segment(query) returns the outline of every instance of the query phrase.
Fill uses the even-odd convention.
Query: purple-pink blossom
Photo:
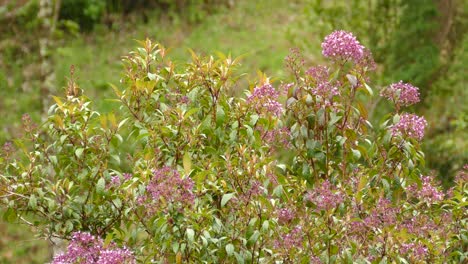
[[[463,168],[458,172],[457,173],[455,177],[454,182],[459,184],[468,183],[468,164],[465,164]]]
[[[427,121],[422,117],[412,114],[405,113],[400,116],[399,122],[391,127],[392,135],[395,136],[402,136],[416,139],[421,140],[424,136],[424,130],[427,125]]]
[[[73,264],[77,263],[84,264],[131,264],[136,263],[133,253],[126,248],[118,248],[112,243],[105,247],[103,240],[88,233],[82,232],[73,233],[71,241],[65,253],[55,256],[51,264]]]
[[[398,208],[392,206],[390,200],[384,198],[380,198],[377,204],[370,214],[363,221],[366,226],[370,228],[380,228],[386,226],[391,226],[397,224],[397,215],[399,212]]]
[[[173,169],[169,167],[163,167],[165,168],[154,170],[153,173],[153,177],[148,185],[146,189],[152,200],[156,203],[163,201],[171,203],[179,203],[182,205],[190,205],[194,203],[195,196],[192,192],[194,185],[194,183],[192,179],[188,177],[182,179],[178,171]]]
[[[283,106],[277,101],[279,96],[279,92],[275,90],[271,84],[266,83],[260,86],[255,87],[252,94],[247,97],[247,103],[253,107],[257,113],[267,115],[271,114],[275,116],[280,116],[283,112]]]
[[[401,80],[400,82],[392,84],[383,90],[382,89],[381,95],[394,103],[397,107],[402,106],[408,106],[420,102],[419,93],[419,88],[416,87],[408,83],[404,83]]]
[[[291,221],[295,217],[295,213],[292,209],[288,208],[281,208],[277,210],[277,215],[279,223],[287,223]]]
[[[408,233],[420,236],[428,236],[430,233],[438,231],[438,227],[434,222],[432,218],[428,216],[423,214],[419,214],[419,215],[414,216],[402,222],[401,227],[406,228],[406,229]]]
[[[340,192],[333,189],[332,186],[328,180],[325,180],[322,184],[316,187],[312,190],[307,193],[307,199],[316,205],[316,211],[329,210],[335,208],[344,200],[343,196]]]
[[[276,128],[268,130],[263,129],[259,129],[262,135],[262,138],[264,142],[270,145],[280,144],[284,147],[288,147],[290,145],[289,141],[290,135],[290,131],[287,127],[283,127],[281,128]]]
[[[119,176],[117,175],[113,176],[111,178],[111,185],[118,186],[121,184],[121,181]]]
[[[133,254],[130,250],[124,247],[125,248],[108,249],[102,250],[100,253],[99,258],[97,263],[102,264],[133,263],[135,263],[134,259]]]
[[[123,177],[125,181],[126,181],[130,180],[133,176],[131,173],[123,173]]]
[[[298,225],[289,232],[289,233],[285,234],[279,239],[274,242],[275,247],[284,249],[288,251],[292,249],[293,248],[297,248],[302,246],[304,235],[301,225]]]
[[[312,94],[313,94],[322,98],[325,100],[329,100],[334,96],[339,95],[339,91],[337,87],[332,84],[329,80],[329,68],[325,66],[317,66],[309,68],[306,73],[314,79],[315,85],[312,89]]]
[[[421,201],[432,203],[436,202],[441,201],[444,199],[444,193],[437,188],[438,187],[433,184],[433,178],[429,176],[422,176],[421,181],[422,179],[422,183],[420,187],[419,188],[418,184],[413,184],[409,186],[407,190],[410,197],[415,197]]]
[[[110,181],[107,185],[106,188],[111,189],[109,188],[118,187],[120,186],[132,178],[132,174],[128,173],[123,173],[122,177],[123,179],[118,175],[116,175],[112,176]]]
[[[8,142],[5,142],[2,148],[2,155],[7,159],[14,153],[15,149],[12,143],[13,142],[6,141]]]
[[[377,67],[377,65],[373,57],[372,53],[369,49],[365,48],[362,57],[357,63],[361,68],[365,68],[366,71],[375,71]],[[370,80],[366,78],[366,82]]]
[[[326,37],[321,45],[322,49],[322,54],[326,57],[330,58],[333,60],[340,60],[345,61],[350,60],[356,63],[360,62],[364,55],[364,48],[352,33],[341,30],[333,32]]]
[[[411,255],[418,260],[422,261],[423,259],[424,261],[427,256],[428,252],[428,248],[424,245],[419,242],[417,243],[404,243],[401,245],[400,252],[403,255],[407,255],[407,254]]]

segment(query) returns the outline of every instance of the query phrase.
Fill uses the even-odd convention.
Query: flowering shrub
[[[5,218],[11,221],[20,221],[36,227],[43,236],[71,239],[67,252],[54,258],[55,263],[92,263],[106,260],[115,263],[337,263],[436,263],[465,261],[467,237],[466,205],[467,191],[466,171],[460,173],[454,187],[447,192],[443,192],[431,176],[421,176],[425,157],[420,148],[426,123],[423,117],[400,112],[400,108],[416,101],[418,90],[407,84],[391,85],[382,95],[395,103],[395,110],[379,124],[369,123],[365,103],[366,97],[373,96],[368,73],[376,67],[370,54],[350,32],[338,31],[326,37],[323,46],[323,54],[331,59],[331,65],[304,69],[305,63],[296,49],[286,60],[295,82],[276,86],[262,73],[242,98],[229,96],[230,90],[236,87],[235,67],[238,62],[230,57],[201,57],[192,53],[192,61],[186,65],[177,65],[169,59],[165,48],[148,40],[123,59],[125,71],[119,87],[113,86],[120,109],[114,113],[100,113],[93,110],[91,101],[83,95],[72,74],[65,98],[54,97],[56,103],[50,108],[48,120],[38,127],[25,117],[25,139],[6,144],[3,150],[0,194],[6,210]]]

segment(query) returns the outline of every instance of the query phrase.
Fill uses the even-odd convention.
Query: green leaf
[[[365,82],[364,86],[366,89],[366,90],[370,96],[373,96],[373,91],[371,87],[367,84]]]
[[[400,115],[399,114],[395,114],[393,118],[393,123],[396,124],[400,121]]]
[[[218,106],[216,112],[216,124],[219,126],[223,124],[226,118],[226,116],[225,112],[222,107]]]
[[[84,148],[79,148],[75,150],[75,154],[79,159],[81,157],[84,151]]]
[[[251,115],[250,125],[253,126],[255,126],[259,118],[259,115],[253,114],[255,115]]]
[[[96,191],[98,194],[102,194],[105,188],[105,180],[104,178],[100,178],[97,183],[96,186]]]
[[[150,80],[156,80],[157,78],[157,74],[151,73],[149,71],[147,75]]]
[[[65,223],[65,227],[67,231],[67,232],[71,232],[72,231],[74,226],[73,225],[73,224],[71,220],[67,220]]]
[[[275,166],[279,168],[284,172],[286,172],[286,165],[284,164],[278,164]]]
[[[108,233],[104,241],[104,246],[106,246],[107,247],[112,241],[114,237],[113,233]]]
[[[13,209],[9,207],[5,212],[3,215],[3,219],[7,222],[11,223],[15,221],[17,219],[17,215],[14,209]]]
[[[188,175],[190,174],[191,170],[192,163],[191,158],[189,152],[185,152],[184,156],[183,157],[183,165],[185,174]]]
[[[359,158],[360,160],[361,155],[360,151],[355,149],[352,149],[352,151],[354,158],[358,160]]]
[[[115,205],[116,209],[120,209],[122,206],[122,201],[118,198],[117,198],[113,200],[113,204]]]
[[[234,249],[235,249],[233,245],[231,244],[227,244],[225,247],[226,252],[228,256],[232,256],[234,253]]]
[[[186,231],[187,237],[189,241],[193,243],[194,241],[194,237],[195,233],[193,229],[188,228]]]
[[[226,193],[228,194],[224,194],[221,201],[221,207],[224,207],[230,199],[234,197],[235,193]]]
[[[29,199],[28,206],[33,210],[35,210],[37,206],[37,199],[34,194],[32,194]]]
[[[328,125],[330,127],[332,126],[340,120],[343,117],[335,114],[336,113],[331,113],[331,117],[329,122]]]
[[[60,98],[56,96],[52,96],[54,100],[61,110],[63,107],[63,103]]]
[[[116,164],[119,164],[120,166],[121,161],[119,155],[115,154],[110,156],[118,163]]]
[[[273,191],[273,194],[278,197],[281,197],[283,192],[283,187],[282,185],[278,185]]]
[[[177,253],[179,250],[179,243],[178,242],[174,242],[172,245],[172,249],[174,253]]]
[[[358,81],[356,77],[356,76],[350,74],[346,74],[346,76],[348,80],[352,86],[352,87],[356,87],[358,83]]]
[[[188,118],[195,113],[197,113],[199,110],[199,108],[193,108],[185,112],[184,117],[184,119],[187,119]]]
[[[260,235],[260,232],[257,230],[254,231],[254,232],[248,240],[249,244],[254,244],[258,239]]]
[[[383,257],[381,261],[380,260],[379,264],[387,264],[388,262],[386,255],[385,257]]]

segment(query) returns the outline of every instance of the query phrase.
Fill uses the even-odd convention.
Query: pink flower
[[[364,48],[355,37],[352,33],[341,30],[338,30],[325,37],[324,42],[321,44],[322,48],[322,54],[326,57],[330,58],[333,60],[341,60],[345,61],[347,60],[351,60],[355,63],[359,63],[364,55]]]
[[[280,223],[287,223],[291,221],[295,217],[295,213],[292,209],[288,208],[281,208],[277,210],[277,214],[278,220]]]
[[[455,177],[454,182],[457,183],[461,184],[466,183],[468,182],[468,164],[466,164],[462,167],[464,168],[458,172]]]
[[[363,54],[362,58],[359,60],[358,65],[361,67],[366,69],[366,71],[375,71],[377,67],[376,63],[373,58],[372,52],[369,49],[365,48]]]
[[[316,210],[319,211],[325,210],[329,210],[336,207],[341,203],[342,203],[344,199],[342,194],[333,190],[330,183],[327,179],[319,186],[308,192],[307,199],[316,205]]]
[[[193,187],[194,183],[191,178],[187,177],[183,179],[181,177],[177,170],[175,170],[169,167],[164,167],[164,168],[153,171],[153,177],[150,182],[146,188],[151,199],[155,203],[165,201],[171,203],[179,203],[183,205],[190,205],[194,203],[195,196],[192,192]]]
[[[422,244],[418,242],[419,243],[404,243],[401,245],[400,252],[403,255],[405,255],[409,254],[413,256],[418,260],[422,261],[423,260],[425,259],[428,253],[428,251],[427,247]]]
[[[304,235],[303,231],[301,226],[297,226],[288,233],[281,236],[279,240],[276,240],[274,244],[276,248],[282,248],[288,251],[292,249],[293,248],[297,248],[301,247],[303,241]]]
[[[421,201],[425,201],[431,203],[442,201],[444,197],[444,193],[437,188],[433,183],[433,181],[432,177],[428,176],[423,176],[422,179],[422,183],[420,187],[416,184],[410,185],[407,190],[409,196],[415,197]]]
[[[306,73],[314,79],[315,83],[315,87],[312,88],[312,92],[313,94],[322,98],[325,100],[329,100],[334,96],[339,95],[339,91],[337,87],[333,85],[329,81],[329,68],[325,66],[318,66],[314,67],[311,67]]]
[[[427,121],[422,117],[416,116],[418,115],[404,113],[400,117],[399,122],[391,127],[392,134],[395,136],[399,135],[420,140],[424,137],[424,130],[427,125]]]
[[[58,255],[53,259],[52,264],[73,264],[77,263],[86,264],[132,264],[136,263],[132,252],[125,248],[117,248],[112,242],[109,246],[105,247],[102,239],[85,232],[75,232],[72,236],[72,240],[68,246],[67,251],[63,254]]]
[[[364,219],[364,222],[367,227],[374,228],[380,228],[386,226],[391,226],[396,224],[397,216],[399,209],[392,206],[391,202],[388,199],[380,198],[376,206],[369,216]]]
[[[269,130],[259,129],[262,135],[262,138],[265,143],[271,145],[279,144],[286,148],[290,145],[289,141],[290,135],[290,131],[287,127],[283,127],[281,128],[276,128]]]
[[[123,177],[125,181],[126,181],[130,180],[133,176],[131,173],[123,173]]]
[[[116,176],[112,176],[111,179],[111,184],[115,186],[116,186],[120,185],[121,181],[120,182],[120,178],[117,174]]]
[[[247,99],[247,103],[251,105],[259,114],[266,114],[264,115],[272,114],[278,117],[283,113],[283,108],[281,104],[277,100],[279,96],[279,92],[276,91],[271,84],[267,83],[259,87],[255,87],[253,92]]]
[[[399,106],[408,106],[419,102],[420,101],[418,88],[408,83],[404,83],[401,80],[400,82],[392,84],[381,92],[381,96],[382,96],[393,102],[399,109]]]
[[[107,249],[106,249],[100,252],[99,258],[97,262],[95,263],[104,264],[118,264],[131,263],[135,263],[134,257],[132,252],[126,248],[124,247],[125,248]]]
[[[426,237],[432,232],[436,232],[438,231],[438,227],[430,217],[426,215],[422,214],[421,214],[408,219],[407,219],[402,223],[401,227],[406,228],[407,232],[413,234]]]

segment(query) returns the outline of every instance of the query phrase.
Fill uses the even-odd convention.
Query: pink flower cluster
[[[369,214],[361,220],[353,221],[349,222],[349,233],[354,237],[359,240],[366,239],[367,232],[373,232],[373,230],[381,228],[388,226],[393,226],[398,224],[397,220],[397,216],[399,212],[399,209],[392,206],[391,202],[387,199],[382,198],[378,200],[376,205]],[[355,211],[360,215],[358,212],[362,210],[355,208],[359,210]]]
[[[249,186],[250,184],[249,188],[246,188],[247,190],[243,192],[243,193],[239,195],[239,201],[246,203],[249,203],[255,197],[260,195],[264,192],[264,188],[261,182],[257,180],[251,180]]]
[[[397,214],[399,213],[399,209],[392,206],[391,202],[388,199],[380,198],[376,206],[369,216],[364,219],[364,222],[367,227],[374,228],[380,228],[386,226],[391,226],[397,224]]]
[[[117,175],[111,177],[111,181],[110,182],[106,187],[108,189],[112,188],[113,187],[117,187],[121,186],[121,184],[131,179],[132,178],[132,174],[128,173],[124,173],[122,176],[124,181],[122,182],[120,177]]]
[[[5,142],[2,148],[2,156],[3,156],[8,159],[13,153],[14,153],[15,149],[13,145],[13,143],[8,141],[9,142]]]
[[[373,57],[373,55],[371,51],[365,47],[362,58],[359,60],[358,65],[362,67],[362,68],[366,68],[367,71],[375,71],[377,67],[377,65]],[[366,77],[365,76],[366,81],[368,81],[370,80]]]
[[[150,182],[146,188],[152,199],[156,202],[164,201],[172,203],[176,203],[178,202],[184,205],[190,205],[194,203],[195,196],[192,192],[194,185],[194,183],[192,179],[188,177],[182,179],[178,171],[173,169],[169,167],[164,167],[164,168],[153,171],[153,177]]]
[[[422,244],[420,243],[405,243],[401,245],[400,252],[403,255],[411,254],[416,260],[423,261],[427,257],[428,253],[428,248]]]
[[[323,264],[323,263],[318,256],[312,256],[309,261],[310,264]]]
[[[52,264],[73,264],[77,263],[84,264],[132,264],[136,262],[132,252],[126,248],[119,248],[112,244],[108,246],[104,246],[103,240],[88,233],[80,232],[75,232],[72,236],[72,240],[67,248],[67,252],[54,257]]]
[[[444,198],[444,193],[437,188],[433,183],[433,178],[429,176],[423,176],[422,179],[422,184],[420,188],[419,188],[418,184],[414,184],[409,186],[407,189],[408,193],[409,196],[414,197],[415,197],[421,201],[425,201],[431,203],[442,201]]]
[[[400,82],[392,84],[381,92],[381,96],[386,98],[393,102],[398,106],[408,106],[419,102],[420,101],[418,88],[408,83],[404,83],[401,80]]]
[[[459,184],[468,183],[468,164],[465,164],[463,168],[457,173],[455,177],[454,182]]]
[[[298,225],[288,233],[282,236],[281,235],[281,239],[275,241],[275,247],[278,248],[282,248],[288,251],[292,249],[293,248],[297,248],[302,246],[304,235],[301,225]]]
[[[281,145],[285,147],[287,147],[291,144],[289,143],[290,135],[290,131],[287,127],[283,127],[281,128],[276,128],[269,130],[259,130],[262,134],[262,138],[264,142],[270,145],[280,144]]]
[[[329,68],[325,66],[314,66],[316,67],[311,67],[306,73],[312,77],[314,79],[315,83],[315,87],[312,88],[312,93],[315,95],[327,100],[334,96],[339,95],[339,91],[337,87],[333,86],[329,81]]]
[[[271,84],[267,83],[259,87],[255,87],[253,92],[247,99],[247,103],[251,105],[259,114],[272,114],[278,117],[283,113],[283,108],[281,104],[277,101],[279,96],[279,92],[275,90]]]
[[[343,202],[344,198],[342,194],[333,190],[331,185],[329,181],[325,180],[322,184],[311,191],[309,191],[307,195],[307,199],[316,205],[316,211],[329,210],[335,208],[341,203]]]
[[[352,33],[341,30],[335,31],[326,37],[321,45],[322,49],[322,53],[325,57],[329,57],[333,60],[341,60],[345,61],[347,60],[351,60],[356,63],[360,62],[364,55],[364,48]]]
[[[405,113],[400,116],[399,122],[391,127],[392,134],[395,136],[404,136],[420,140],[424,137],[424,130],[427,125],[427,121],[422,117],[412,114]]]
[[[295,213],[292,209],[288,208],[281,208],[277,210],[277,215],[279,223],[287,223],[291,221],[295,217]]]
[[[436,233],[440,227],[439,225],[439,228],[429,216],[423,214],[419,214],[419,215],[406,219],[401,225],[402,228],[406,228],[407,232],[411,234],[423,237],[426,237],[432,233]],[[446,218],[450,219],[450,216],[446,217]]]

